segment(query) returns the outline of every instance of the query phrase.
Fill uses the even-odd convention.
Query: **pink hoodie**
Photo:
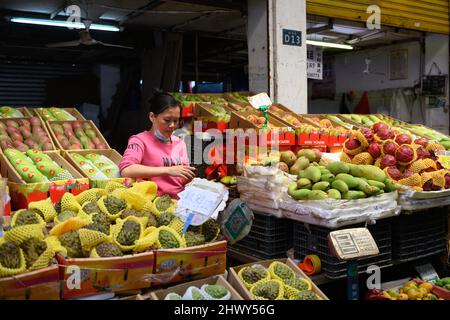
[[[166,144],[157,139],[153,134],[148,131],[144,132],[131,136],[119,166],[120,171],[133,164],[139,164],[154,167],[166,167],[180,165],[189,165],[189,160],[187,154],[187,150],[185,142],[179,138],[174,136],[171,137],[172,143]],[[158,184],[158,195],[167,194],[173,198],[179,199],[177,194],[184,190],[185,181],[182,177],[162,176],[148,179]]]

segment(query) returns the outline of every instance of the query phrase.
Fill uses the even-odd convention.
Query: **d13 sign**
[[[295,30],[283,29],[283,45],[301,46],[302,44],[302,32],[300,31]]]

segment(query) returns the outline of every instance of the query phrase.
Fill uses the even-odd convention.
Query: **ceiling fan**
[[[90,26],[92,24],[92,20],[87,19],[82,22],[85,26],[85,29],[79,31],[79,38],[78,40],[62,42],[46,44],[46,47],[52,48],[69,47],[75,47],[81,45],[91,46],[94,45],[100,45],[108,47],[113,47],[125,49],[129,49],[133,50],[133,47],[118,45],[107,43],[102,42],[92,38],[89,32]]]

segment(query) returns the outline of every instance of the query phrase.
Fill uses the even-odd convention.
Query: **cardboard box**
[[[84,191],[89,189],[89,179],[85,178],[65,159],[58,152],[45,152],[49,157],[64,169],[68,170],[75,179],[53,181],[38,183],[26,183],[16,171],[7,158],[3,154],[0,158],[2,176],[8,178],[8,186],[11,198],[11,205],[14,211],[16,210],[28,208],[28,203],[35,201],[44,200],[50,197],[53,203],[59,202],[65,192],[70,192],[76,195]]]
[[[185,248],[160,250],[155,250],[155,264],[152,285],[157,285],[187,281],[204,278],[208,277],[212,275],[223,274],[226,268],[226,263],[227,241],[219,241],[203,245]]]
[[[61,125],[66,122],[70,123],[74,121],[47,121],[48,128],[51,135],[51,137],[56,147],[61,150],[65,150],[57,139],[55,133],[51,127],[52,124],[59,124]],[[83,125],[86,123],[90,124],[93,129],[95,133],[97,138],[106,146],[106,149],[110,149],[110,147],[108,143],[99,130],[95,125],[93,121],[89,120],[76,120],[79,122]],[[79,150],[86,150],[84,149],[76,149]],[[68,149],[71,150],[73,149]]]
[[[259,117],[263,117],[263,113],[255,109],[254,111],[232,112],[229,127],[235,129],[251,129],[255,130],[258,134],[258,145],[264,145],[271,146],[277,144],[281,146],[288,146],[295,145],[295,133],[291,127],[283,122],[269,116],[269,126],[277,129],[272,129],[268,132],[262,131],[260,127],[255,124],[247,119],[248,116],[255,115]],[[271,137],[275,134],[275,138]],[[259,133],[264,132],[261,134]]]
[[[38,118],[41,124],[41,126],[43,130],[50,140],[50,142],[52,145],[52,150],[56,150],[57,149],[55,144],[54,143],[51,135],[47,128],[47,127],[44,123],[41,118]],[[17,122],[20,120],[26,120],[30,121],[31,117],[30,115],[30,117],[14,118],[0,118],[0,122],[1,122],[6,125],[6,122],[10,120]],[[0,147],[0,152],[3,153],[3,151]],[[19,125],[21,124],[19,123],[18,123]]]
[[[235,267],[230,267],[229,272],[228,278],[228,282],[233,286],[244,299],[249,300],[254,300],[250,292],[240,280],[238,276],[238,273],[242,268],[256,264],[260,264],[267,268],[268,268],[271,263],[275,261],[279,261],[285,263],[292,269],[293,269],[297,276],[304,278],[310,281],[312,285],[312,291],[316,293],[320,297],[324,300],[329,300],[327,297],[312,281],[296,264],[292,259],[288,258],[289,259],[277,259],[260,261],[246,264]]]
[[[13,108],[18,111],[20,111],[23,115],[25,117],[32,117],[33,115],[27,107],[10,107]],[[4,118],[7,119],[16,119],[14,118]]]
[[[197,103],[193,115],[195,120],[199,120],[202,121],[202,131],[205,131],[209,129],[217,129],[223,132],[228,128],[229,119],[231,112],[225,104],[216,104],[224,108],[228,115],[228,119],[223,119],[223,117],[219,117],[210,111],[209,107],[214,105],[207,103]]]
[[[103,291],[112,291],[117,292],[148,288],[150,287],[154,264],[154,255],[152,251],[143,253],[109,258],[66,258],[58,254],[57,259],[60,266],[60,278],[63,282],[62,287],[62,298],[65,299],[85,296],[97,294]],[[81,280],[79,288],[73,287],[74,279],[77,274],[81,275]]]
[[[12,277],[0,278],[0,300],[60,300],[60,292],[59,269],[57,265],[52,265],[43,269],[42,269],[17,275]]]
[[[113,181],[118,182],[122,184],[127,187],[131,187],[132,183],[136,180],[129,178],[115,178],[104,180],[92,180],[83,170],[73,158],[69,153],[76,153],[84,156],[85,154],[93,153],[103,155],[107,157],[117,165],[119,165],[122,157],[116,150],[112,149],[106,150],[92,150],[64,151],[64,158],[84,177],[89,179],[90,188],[105,188],[108,181]]]
[[[243,300],[242,296],[229,284],[223,276],[219,275],[199,280],[185,283],[170,287],[166,289],[162,289],[151,292],[149,296],[150,300],[164,300],[167,294],[172,293],[176,293],[183,296],[187,289],[192,286],[196,287],[200,289],[204,284],[213,285],[221,285],[225,287],[231,294],[230,300]]]
[[[75,108],[58,108],[67,112],[76,118],[76,120],[86,120],[86,118]],[[47,120],[42,119],[40,114],[38,113],[37,108],[32,108],[33,110],[33,115],[36,116],[37,116],[43,120],[43,121],[47,122]],[[48,108],[47,108],[45,109],[50,109]]]

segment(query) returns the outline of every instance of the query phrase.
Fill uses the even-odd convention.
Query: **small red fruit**
[[[395,156],[395,154],[398,148],[399,148],[398,144],[392,141],[388,141],[383,144],[383,152],[390,155]]]
[[[407,163],[409,163],[414,160],[414,150],[411,146],[407,145],[402,145],[396,150],[395,155],[396,159],[400,162]]]
[[[411,144],[412,142],[412,138],[408,135],[404,134],[400,134],[395,137],[395,142],[400,145],[405,144]]]
[[[426,148],[428,144],[428,140],[424,138],[418,138],[420,139],[416,139],[414,142],[414,143],[422,146]]]
[[[379,123],[375,123],[372,127],[372,128],[376,134],[377,133],[380,132],[378,131],[389,129],[389,126],[386,124],[382,122],[377,122]]]
[[[387,154],[382,159],[380,165],[381,169],[383,169],[387,167],[396,166],[397,162],[396,158],[394,156]]]
[[[394,180],[398,180],[402,179],[403,175],[399,169],[398,168],[394,166],[391,166],[387,168],[388,175]]]
[[[374,159],[377,159],[381,154],[381,145],[377,143],[371,143],[368,148],[367,151]]]
[[[345,148],[349,150],[353,150],[359,148],[361,146],[361,142],[359,140],[351,138],[352,139],[348,139],[345,143]]]

